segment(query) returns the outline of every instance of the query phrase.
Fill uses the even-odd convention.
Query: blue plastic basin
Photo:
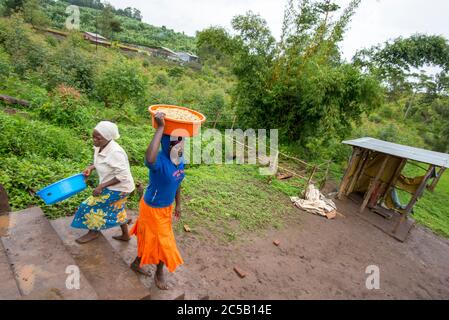
[[[46,204],[49,205],[62,201],[84,190],[87,186],[84,180],[84,177],[82,173],[69,177],[64,179],[50,185],[38,191],[37,195],[41,197]]]

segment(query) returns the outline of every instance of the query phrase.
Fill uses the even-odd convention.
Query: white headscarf
[[[117,125],[116,124],[109,121],[100,121],[95,128],[106,140],[114,140],[119,138],[120,136]]]

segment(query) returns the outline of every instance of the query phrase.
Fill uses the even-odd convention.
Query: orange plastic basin
[[[174,136],[191,137],[197,135],[202,123],[205,122],[206,118],[204,115],[194,110],[188,108],[172,105],[167,105],[159,104],[157,105],[151,105],[148,109],[151,114],[152,118],[152,126],[157,129],[157,124],[154,117],[156,113],[159,108],[173,108],[185,110],[197,116],[200,119],[196,121],[186,120],[174,119],[167,116],[164,117],[165,123],[164,134]]]

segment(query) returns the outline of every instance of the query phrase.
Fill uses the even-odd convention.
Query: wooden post
[[[428,186],[428,191],[429,189],[432,193],[433,192],[440,179],[442,175],[445,171],[446,169],[445,167],[441,167],[438,173],[436,178],[435,178],[430,186]]]
[[[213,128],[214,130],[216,127],[216,123],[217,125],[218,120],[220,117],[221,113],[219,112],[218,112],[214,123]]]
[[[0,215],[3,215],[8,213],[11,211],[10,208],[7,193],[4,187],[0,183]]]
[[[360,212],[361,214],[364,210],[369,201],[372,194],[375,189],[377,184],[383,173],[385,168],[388,161],[391,157],[387,154],[385,158],[383,161],[379,170],[365,195],[364,200],[360,208]]]
[[[358,165],[357,169],[352,178],[350,185],[345,194],[348,195],[352,192],[356,184],[360,177],[363,173],[365,166],[370,154],[370,150],[365,149],[358,164]]]
[[[305,198],[306,192],[309,185],[312,180],[313,177],[317,169],[317,166],[314,166],[311,174],[309,177],[307,182],[306,187],[303,194],[303,198]]]
[[[389,193],[392,187],[394,187],[395,184],[399,176],[406,164],[408,160],[409,159],[403,158],[394,173],[385,190],[385,192],[383,196],[382,195],[382,199],[386,199],[385,198]]]
[[[236,119],[236,115],[234,115],[231,129],[235,128],[234,127],[235,121]]]
[[[311,174],[309,177],[309,178],[307,182],[307,184],[310,184],[311,180],[312,182],[313,177],[317,170],[317,166],[314,166]]]
[[[411,211],[413,207],[419,198],[423,193],[429,179],[435,167],[434,165],[430,165],[429,168],[420,185],[411,199],[408,204],[404,212],[401,216],[398,222],[393,230],[393,234],[397,232],[400,226],[407,216]]]
[[[339,199],[341,199],[343,195],[347,185],[349,182],[349,174],[352,168],[353,167],[357,152],[361,151],[362,150],[354,146],[352,154],[349,161],[347,168],[346,167],[345,173],[342,179],[342,181],[340,185],[339,190],[337,197]],[[361,158],[360,161],[362,160]]]
[[[386,190],[387,183],[380,181],[376,186],[376,188],[371,196],[367,206],[371,209],[372,208],[376,206],[379,201],[379,200],[383,195],[385,192],[385,188]]]
[[[327,165],[324,177],[320,185],[320,190],[324,187],[327,180],[328,175],[331,162],[330,159],[327,164]]]

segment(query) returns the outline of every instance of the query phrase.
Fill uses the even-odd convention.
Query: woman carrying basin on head
[[[155,283],[157,287],[164,290],[168,288],[164,278],[164,264],[171,273],[183,262],[177,247],[172,228],[172,219],[173,205],[175,201],[174,216],[177,221],[180,217],[181,211],[181,183],[184,177],[184,165],[183,152],[184,142],[181,137],[173,137],[163,134],[165,124],[164,113],[157,112],[154,118],[158,126],[155,134],[147,149],[145,157],[145,164],[149,169],[150,182],[140,202],[139,216],[130,233],[137,236],[138,249],[137,256],[131,266],[132,270],[148,275],[150,275],[142,269],[142,265],[153,264],[157,265],[155,276]],[[159,153],[159,145],[162,145]]]
[[[123,149],[115,140],[120,137],[116,124],[108,121],[101,121],[95,128],[92,135],[94,147],[94,163],[86,168],[83,173],[86,177],[90,175],[93,169],[97,171],[99,178],[99,183],[91,196],[81,203],[72,222],[71,226],[75,228],[80,228],[89,230],[86,234],[76,240],[79,243],[85,243],[96,239],[100,234],[100,230],[121,226],[122,234],[118,236],[114,236],[114,239],[128,241],[129,239],[127,223],[131,222],[127,219],[125,208],[125,204],[128,196],[135,188],[134,181],[131,174],[127,154]]]

